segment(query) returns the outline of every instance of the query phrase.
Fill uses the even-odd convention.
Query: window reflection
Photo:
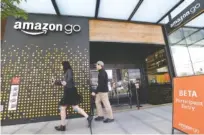
[[[183,28],[184,36],[187,37],[194,34],[195,33],[201,29],[195,28],[191,28],[185,27]]]
[[[193,69],[191,63],[191,61],[190,56],[188,52],[188,48],[185,46],[173,45],[175,46],[171,46],[171,50],[173,58],[174,63],[176,70],[175,69],[177,76],[183,76],[192,75],[194,74]]]
[[[196,75],[199,74],[204,74],[204,44],[201,45],[201,46],[194,44],[193,45],[188,47],[189,51],[191,57],[194,70],[194,71]]]
[[[200,30],[193,34],[194,35],[189,36],[186,38],[185,38],[187,46],[189,46],[193,45],[194,47],[194,43],[195,44],[204,38],[204,33],[203,35],[204,31],[203,33],[204,30],[200,29]]]
[[[170,35],[169,38],[170,42],[171,54],[173,58],[174,65],[176,74],[178,76],[186,76],[195,75],[204,74],[204,27],[183,27],[178,30]],[[203,14],[202,17],[204,17]]]
[[[182,30],[183,29],[180,29],[170,35],[169,38],[169,40],[171,44],[175,44],[179,43],[183,38],[184,40],[184,36]]]

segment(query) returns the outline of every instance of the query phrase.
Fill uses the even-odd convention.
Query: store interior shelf
[[[156,52],[152,55],[147,57],[146,60],[146,70],[148,81],[148,103],[153,104],[159,104],[168,103],[172,102],[172,87],[170,82],[170,78],[168,72],[167,62],[165,53],[164,49],[161,50]]]

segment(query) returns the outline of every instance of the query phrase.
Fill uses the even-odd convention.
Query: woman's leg
[[[74,110],[75,111],[84,116],[88,121],[88,127],[92,126],[91,125],[91,124],[93,117],[88,115],[84,110],[77,105],[73,106],[72,106]]]
[[[86,118],[88,118],[89,117],[87,113],[81,108],[77,105],[71,107],[75,110],[73,111],[75,111],[80,114],[84,116]]]
[[[58,131],[65,131],[66,129],[66,121],[65,123],[66,117],[66,110],[67,106],[60,106],[60,111],[61,121],[61,125],[60,126],[56,126],[55,129]]]
[[[62,126],[65,126],[66,125],[65,121],[66,119],[66,110],[67,106],[61,106],[60,109],[61,123]]]

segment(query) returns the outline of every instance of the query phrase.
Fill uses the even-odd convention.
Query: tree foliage
[[[13,17],[26,19],[28,18],[27,13],[23,10],[17,7],[16,5],[19,4],[21,4],[19,3],[23,0],[1,0],[1,15],[2,19],[4,19],[10,16],[14,16]]]

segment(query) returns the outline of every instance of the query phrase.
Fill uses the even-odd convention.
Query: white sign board
[[[19,91],[19,85],[11,85],[11,88],[9,101],[8,110],[10,111],[18,109],[17,108],[18,95]]]
[[[1,112],[3,112],[3,110],[4,106],[2,104],[1,106]]]

